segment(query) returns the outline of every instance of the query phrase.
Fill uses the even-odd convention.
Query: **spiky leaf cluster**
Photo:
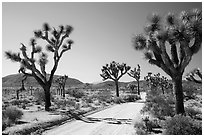
[[[171,13],[168,14],[164,20],[157,14],[153,14],[149,19],[149,24],[144,28],[145,35],[140,34],[135,36],[133,39],[133,44],[136,50],[143,50],[145,57],[149,62],[151,64],[156,65],[165,71],[170,77],[175,77],[178,71],[183,73],[185,68],[189,63],[191,59],[192,55],[198,52],[201,46],[202,40],[202,12],[197,9],[187,12],[183,11],[179,17]],[[171,47],[170,48],[170,52],[167,52],[167,46]]]
[[[125,74],[129,71],[131,67],[126,65],[125,63],[120,64],[115,62],[116,61],[113,61],[109,64],[111,65],[107,64],[106,65],[102,67],[101,72],[102,70],[102,74],[99,75],[104,79],[102,80],[105,80],[110,79],[116,81],[117,81]]]

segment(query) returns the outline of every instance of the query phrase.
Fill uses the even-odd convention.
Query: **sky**
[[[50,24],[51,27],[57,27],[60,25],[71,25],[74,29],[70,36],[70,37],[74,42],[72,49],[65,53],[59,63],[59,65],[55,74],[60,75],[67,75],[72,78],[76,78],[85,83],[99,82],[103,80],[100,76],[102,66],[113,61],[120,63],[125,63],[133,68],[140,64],[141,68],[141,80],[148,72],[159,73],[170,78],[161,69],[156,66],[150,65],[144,58],[142,51],[136,51],[133,47],[132,39],[134,35],[143,33],[143,29],[147,23],[147,17],[151,15],[153,12],[157,12],[163,17],[170,12],[177,14],[184,10],[188,11],[194,8],[202,9],[202,3],[183,3],[185,2],[180,3],[176,2],[172,3],[167,2],[161,3],[157,2],[153,3],[147,2],[143,3],[135,2],[121,3],[109,2],[87,3],[80,2],[76,3],[66,2],[52,3],[54,2],[46,3],[15,3],[11,2],[7,3],[2,3],[2,77],[12,74],[17,74],[20,65],[5,58],[4,52],[7,51],[19,52],[20,43],[22,43],[29,47],[29,40],[34,36],[32,31],[42,29],[42,24],[46,22]],[[184,73],[188,72],[194,68],[198,68],[202,69],[202,48],[197,54],[193,56],[192,60],[186,69]],[[49,56],[49,61],[47,67],[47,73],[49,73],[53,65],[51,53]],[[125,82],[135,80],[126,74],[119,80]],[[43,41],[38,41],[41,47],[47,45]]]

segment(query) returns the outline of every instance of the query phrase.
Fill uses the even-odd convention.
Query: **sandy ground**
[[[135,132],[133,122],[141,120],[142,116],[140,113],[140,111],[144,105],[143,101],[145,100],[145,95],[146,94],[142,93],[142,101],[131,103],[127,103],[116,105],[108,109],[99,112],[88,116],[86,117],[82,117],[81,120],[76,120],[65,124],[47,131],[42,134],[46,135],[131,135],[135,134]]]

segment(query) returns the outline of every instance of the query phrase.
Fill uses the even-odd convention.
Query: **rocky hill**
[[[23,77],[23,74],[12,74],[14,75],[9,75],[2,78],[2,87],[20,87],[21,85],[21,80],[23,79],[22,75]],[[38,87],[40,86],[36,80],[32,77],[28,77],[25,82],[25,86],[27,87],[29,86]],[[72,78],[68,78],[66,82],[66,85],[73,86],[75,86],[83,84],[84,83],[76,79]],[[54,81],[61,76],[57,75],[55,75],[54,78],[53,82],[53,86],[57,86],[57,83]]]

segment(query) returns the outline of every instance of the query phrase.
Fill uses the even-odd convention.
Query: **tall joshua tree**
[[[159,15],[155,14],[149,19],[150,23],[145,29],[145,35],[140,34],[140,35],[135,36],[133,40],[135,49],[144,51],[145,57],[149,62],[149,63],[157,66],[165,72],[172,78],[173,84],[173,88],[176,98],[176,113],[181,114],[185,113],[184,108],[183,98],[182,81],[182,77],[185,69],[191,60],[193,55],[197,53],[201,47],[202,39],[202,12],[196,9],[189,12],[184,12],[186,11],[181,12],[180,17],[176,17],[174,14],[170,13],[166,16],[165,22],[162,21]],[[168,48],[168,46],[171,51],[167,52]]]
[[[20,47],[21,54],[19,53],[12,53],[11,51],[7,51],[5,52],[5,56],[15,62],[19,62],[21,65],[19,72],[20,72],[27,76],[31,76],[34,77],[44,90],[45,98],[45,110],[49,112],[49,107],[51,106],[50,97],[50,90],[55,72],[56,72],[59,62],[65,52],[71,49],[71,44],[72,46],[73,41],[69,39],[65,42],[66,39],[69,38],[70,34],[71,33],[73,29],[70,25],[64,26],[60,25],[58,29],[55,28],[51,29],[47,23],[45,23],[42,30],[40,30],[34,31],[35,38],[32,38],[30,43],[31,47],[31,50],[30,57],[27,52],[27,47],[23,44],[21,42],[21,49]],[[50,75],[48,75],[45,68],[48,61],[48,57],[46,53],[42,52],[42,48],[41,47],[37,45],[36,40],[37,38],[45,41],[49,44],[47,46],[46,44],[46,49],[53,54],[53,66],[51,69]],[[39,59],[35,57],[37,53],[39,55]],[[39,68],[36,67],[37,63],[39,66]]]
[[[115,61],[111,62],[110,65],[108,64],[105,65],[107,66],[103,66],[101,70],[102,72],[103,73],[99,75],[104,79],[102,80],[105,80],[110,79],[114,81],[116,86],[116,96],[119,97],[119,90],[118,83],[119,79],[129,71],[131,67],[126,65],[125,63],[120,64],[115,62]]]
[[[130,70],[130,73],[128,73],[129,76],[134,78],[137,82],[138,86],[137,85],[138,89],[138,95],[140,95],[140,89],[139,84],[140,74],[141,68],[140,70],[140,66],[138,63],[138,68],[134,68],[134,70]]]
[[[202,74],[199,68],[197,68],[191,71],[191,72],[186,75],[186,80],[195,82],[196,83],[202,84]]]

